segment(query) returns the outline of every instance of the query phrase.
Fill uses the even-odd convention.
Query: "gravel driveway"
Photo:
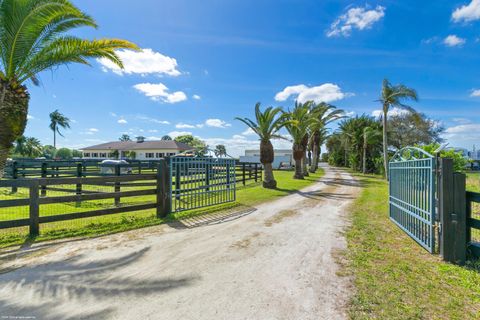
[[[345,304],[349,297],[349,279],[337,276],[338,266],[335,262],[335,254],[347,246],[341,232],[346,224],[346,210],[359,189],[351,176],[346,172],[324,166],[326,173],[321,181],[299,192],[245,211],[227,216],[211,216],[169,225],[165,225],[93,239],[50,244],[37,244],[20,252],[4,252],[0,254],[0,318],[29,317],[33,319],[282,319],[342,319],[346,317]]]

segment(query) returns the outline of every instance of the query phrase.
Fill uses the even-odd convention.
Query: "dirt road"
[[[338,268],[334,254],[346,246],[341,233],[346,223],[346,209],[359,190],[349,174],[326,167],[326,173],[321,181],[300,192],[260,206],[255,210],[225,217],[212,217],[187,221],[169,226],[161,226],[93,239],[52,244],[38,244],[22,252],[3,253],[0,277],[0,317],[33,317],[37,319],[285,319],[345,319],[345,304],[349,296],[349,280],[336,275]]]

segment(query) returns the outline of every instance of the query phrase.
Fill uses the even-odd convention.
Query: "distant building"
[[[186,144],[172,140],[148,141],[138,140],[140,141],[117,141],[105,143],[84,148],[81,150],[84,159],[124,159],[151,160],[157,160],[169,156],[173,156],[186,151],[193,150],[193,148]]]
[[[281,164],[290,166],[293,165],[294,160],[293,159],[293,153],[291,149],[279,149],[274,151],[274,161],[272,164],[273,168],[276,169],[280,168]],[[239,162],[247,162],[260,163],[260,150],[245,150],[245,155],[240,157]]]

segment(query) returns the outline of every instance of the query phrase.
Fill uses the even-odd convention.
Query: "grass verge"
[[[378,177],[356,175],[363,185],[363,191],[352,207],[352,224],[346,234],[348,243],[346,272],[353,277],[356,289],[351,301],[349,314],[352,319],[480,319],[480,268],[478,263],[470,263],[465,268],[442,262],[438,255],[432,255],[423,249],[406,234],[390,222],[388,215],[388,194],[387,183]]]
[[[157,218],[155,214],[155,210],[148,210],[89,218],[65,221],[61,222],[44,224],[40,225],[41,233],[38,237],[32,238],[28,237],[28,227],[0,230],[0,248],[34,242],[52,240],[71,237],[94,237],[157,225],[187,218],[226,211],[234,211],[241,208],[249,207],[285,196],[306,187],[319,179],[324,173],[320,168],[316,173],[311,175],[303,180],[292,180],[293,172],[285,171],[275,171],[275,177],[278,184],[276,189],[265,189],[261,186],[261,182],[244,186],[237,184],[237,201],[219,205],[181,212],[173,213],[164,219]]]

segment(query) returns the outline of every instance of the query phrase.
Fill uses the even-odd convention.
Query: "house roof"
[[[185,151],[194,149],[194,148],[184,143],[171,140],[161,140],[157,141],[146,141],[142,142],[130,141],[117,141],[105,143],[87,147],[80,150],[86,151],[93,150],[117,150],[121,151],[142,150],[172,149],[173,150]]]

